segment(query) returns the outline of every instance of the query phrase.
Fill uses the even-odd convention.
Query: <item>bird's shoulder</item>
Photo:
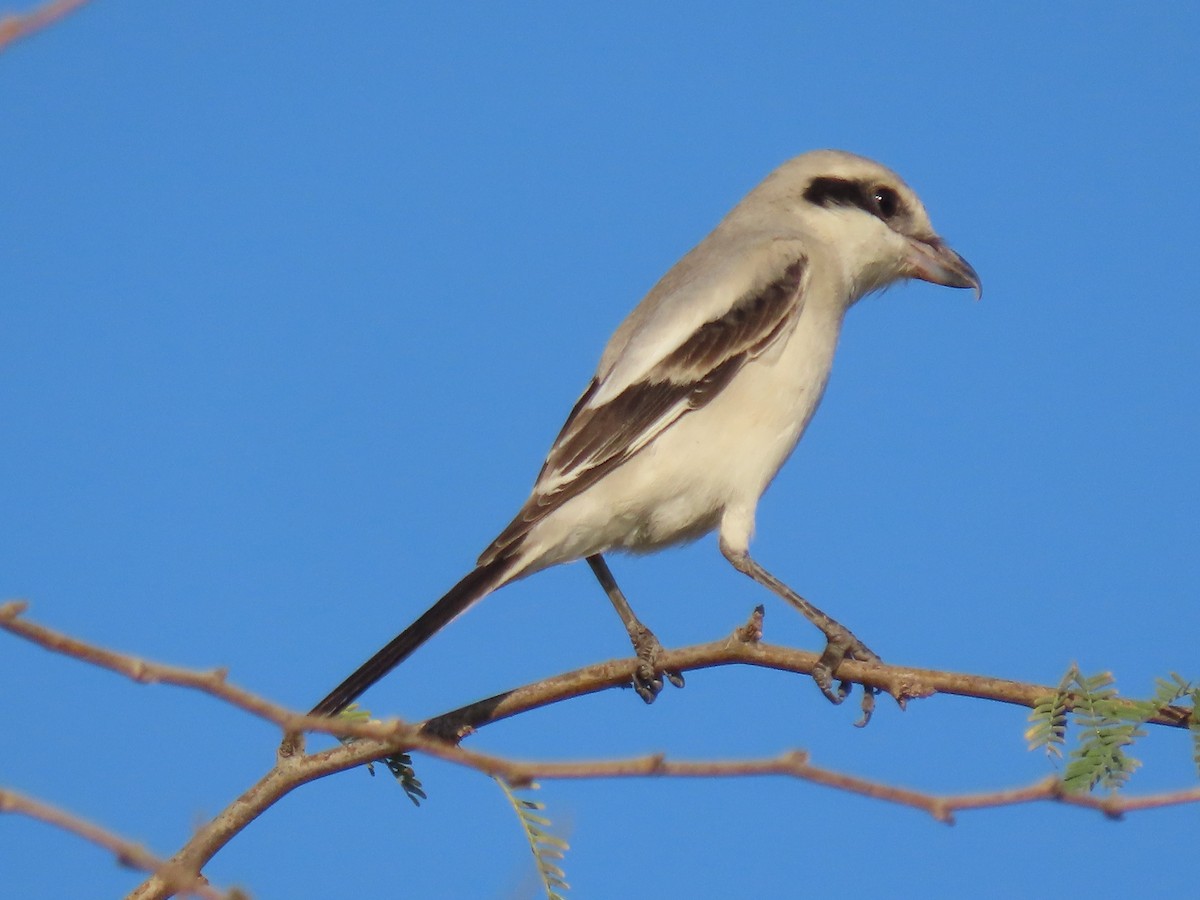
[[[707,323],[719,321],[748,297],[753,297],[784,276],[790,267],[808,261],[804,243],[795,237],[749,232],[723,234],[719,228],[672,267],[619,326],[603,352],[595,377],[596,387],[589,402],[603,404],[646,376],[659,363],[682,347]]]

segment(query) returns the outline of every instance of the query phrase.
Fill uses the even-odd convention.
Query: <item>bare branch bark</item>
[[[228,895],[212,887],[202,877],[185,876],[138,844],[116,834],[110,830],[53,805],[13,790],[0,788],[0,814],[8,813],[24,815],[80,837],[111,852],[120,865],[151,873],[174,892],[178,892],[208,900],[224,900]]]
[[[165,683],[201,690],[290,731],[319,731],[332,734],[377,738],[378,732],[346,722],[304,716],[227,682],[225,670],[199,671],[153,662],[93,645],[21,618],[28,605],[17,600],[0,605],[0,627],[56,653],[64,654],[121,674],[141,683]],[[432,718],[421,725],[426,732],[443,738],[459,739],[479,727],[556,702],[628,684],[639,661],[631,658],[599,663],[525,685]],[[987,676],[846,660],[838,669],[838,678],[885,692],[902,702],[941,693],[994,701],[1032,708],[1038,700],[1055,693],[1054,687]],[[747,665],[809,675],[819,658],[817,653],[758,642],[755,629],[744,626],[722,640],[668,651],[659,658],[662,667],[686,671],[729,665]],[[1190,710],[1172,706],[1150,720],[1152,724],[1187,729]]]
[[[27,13],[7,16],[0,20],[0,53],[12,44],[43,29],[85,5],[90,0],[53,0]]]
[[[0,628],[42,647],[110,670],[142,683],[167,683],[207,693],[281,728],[286,735],[273,768],[210,822],[164,864],[134,845],[118,844],[152,876],[128,896],[141,900],[166,897],[186,886],[203,885],[202,868],[249,823],[290,791],[310,781],[395,754],[416,751],[520,785],[534,780],[633,777],[709,777],[786,776],[921,810],[941,821],[952,822],[956,811],[1050,800],[1098,810],[1110,816],[1163,806],[1200,802],[1200,787],[1145,796],[1068,794],[1055,776],[1027,786],[988,792],[944,796],[896,786],[813,765],[803,751],[793,750],[772,758],[747,760],[675,761],[660,755],[601,761],[517,761],[463,748],[459,741],[482,726],[557,702],[629,683],[638,659],[606,661],[514,689],[415,724],[398,720],[361,722],[301,715],[229,683],[223,670],[199,671],[147,661],[94,645],[22,618],[27,605],[16,601],[0,604]],[[838,677],[890,694],[899,701],[945,693],[1032,707],[1055,688],[978,675],[847,661],[838,669]],[[757,610],[748,623],[723,640],[665,652],[658,662],[662,667],[683,671],[726,665],[750,665],[809,675],[820,657],[814,653],[761,643],[761,611]],[[302,734],[308,730],[355,738],[353,742],[310,754],[305,752]],[[1168,727],[1187,727],[1190,711],[1170,706],[1151,722]],[[112,849],[114,837],[63,825]]]
[[[1054,687],[981,675],[846,660],[839,666],[836,677],[892,695],[902,705],[909,700],[946,694],[1005,703],[1032,709],[1039,700],[1055,693]],[[600,663],[519,687],[429,719],[423,726],[427,731],[450,738],[464,736],[473,730],[496,721],[572,697],[628,684],[638,660],[630,659]],[[664,668],[686,671],[729,665],[750,665],[809,676],[820,657],[819,653],[745,640],[741,628],[726,639],[664,652],[657,661]],[[1155,725],[1187,729],[1190,710],[1172,705],[1150,720]]]

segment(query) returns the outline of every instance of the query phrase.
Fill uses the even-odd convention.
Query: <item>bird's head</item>
[[[773,209],[790,217],[808,236],[821,242],[840,263],[853,287],[852,300],[905,278],[916,278],[940,285],[974,289],[978,298],[982,292],[980,279],[973,267],[938,236],[921,201],[896,173],[869,159],[843,151],[821,150],[798,156],[776,169],[754,192]]]

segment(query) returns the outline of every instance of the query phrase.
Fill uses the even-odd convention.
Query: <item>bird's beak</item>
[[[909,238],[909,251],[905,259],[909,276],[936,284],[961,288],[974,288],[977,300],[983,295],[980,278],[972,266],[938,237],[925,238]]]

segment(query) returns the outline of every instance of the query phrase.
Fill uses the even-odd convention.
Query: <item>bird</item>
[[[846,697],[847,685],[832,685],[843,659],[877,663],[880,658],[852,633],[767,571],[749,553],[758,501],[803,435],[824,394],[845,314],[861,297],[913,278],[983,294],[976,270],[936,233],[918,196],[896,173],[873,160],[841,150],[816,150],[794,157],[771,172],[659,280],[612,334],[593,376],[553,442],[526,502],[457,584],[315,706],[311,715],[335,716],[451,621],[496,589],[555,565],[585,559],[621,618],[639,659],[632,685],[646,702],[654,701],[666,679],[682,688],[682,673],[661,668],[662,644],[634,613],[604,559],[608,552],[647,553],[717,532],[719,551],[732,566],[793,605],[824,633],[826,646],[812,674],[822,692],[835,704]]]

